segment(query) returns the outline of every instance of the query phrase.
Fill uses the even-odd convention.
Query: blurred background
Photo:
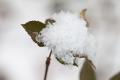
[[[109,80],[110,77],[120,72],[120,19],[120,0],[0,0],[0,80],[43,80],[45,67],[45,61],[50,51],[46,48],[41,48],[36,45],[30,38],[30,37],[24,30],[20,24],[22,24],[28,21],[33,20],[39,20],[43,22],[48,18],[54,13],[56,13],[62,10],[67,11],[75,12],[76,13],[80,13],[81,10],[85,8],[87,9],[87,18],[90,24],[90,31],[95,35],[97,43],[96,57],[96,61],[95,65],[96,65],[97,80]],[[55,60],[54,56],[52,56],[52,59],[49,72],[48,75],[48,80],[78,80],[79,74],[79,68],[69,66],[69,67],[62,65]]]

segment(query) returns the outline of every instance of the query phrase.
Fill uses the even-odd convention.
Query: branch
[[[47,80],[47,75],[50,63],[52,51],[51,49],[49,56],[47,58],[46,63],[46,67],[45,71],[44,80]]]

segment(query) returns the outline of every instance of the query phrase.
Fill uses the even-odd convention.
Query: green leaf
[[[80,73],[80,80],[96,80],[95,67],[94,68],[93,63],[92,65],[90,60],[86,60],[84,63]]]
[[[35,39],[38,34],[42,29],[46,27],[47,26],[43,23],[38,21],[30,21],[24,24],[22,24],[22,25],[27,32],[31,37],[34,42],[38,44],[38,46],[43,47],[44,45],[42,42],[40,43],[35,40],[37,39]]]
[[[40,32],[44,27],[45,29],[45,24],[39,21],[30,21],[24,24],[21,25],[24,27],[28,32],[28,30],[34,32]]]
[[[119,73],[113,76],[110,80],[120,80],[120,71]]]

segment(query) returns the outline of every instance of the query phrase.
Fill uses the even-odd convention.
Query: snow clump
[[[74,62],[78,62],[80,61],[76,61],[74,60],[78,60],[80,59],[76,59],[79,55],[79,57],[82,56],[86,56],[91,59],[92,58],[94,57],[95,53],[95,40],[93,35],[89,32],[88,31],[88,27],[85,25],[87,24],[85,20],[81,17],[79,17],[81,16],[74,13],[60,11],[62,12],[58,13],[57,13],[52,16],[51,19],[55,20],[55,23],[51,24],[49,24],[41,31],[37,37],[37,41],[40,42],[44,42],[45,46],[51,49],[53,53],[55,56],[56,57],[61,60],[66,64],[71,64],[71,65],[75,64],[79,64]]]

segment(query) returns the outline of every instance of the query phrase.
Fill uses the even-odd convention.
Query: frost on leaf
[[[91,61],[86,59],[86,61],[84,63],[82,68],[80,72],[80,79],[78,80],[96,80],[95,67],[94,67],[92,62]]]
[[[113,76],[110,80],[120,80],[120,71],[119,73]]]
[[[38,46],[42,47],[43,46],[45,45],[41,42],[42,43],[40,43],[35,40],[37,39],[35,39],[39,32],[44,28],[45,28],[45,24],[41,22],[37,21],[30,21],[24,24],[22,24],[22,25],[27,32],[31,37],[34,42],[38,44]]]

